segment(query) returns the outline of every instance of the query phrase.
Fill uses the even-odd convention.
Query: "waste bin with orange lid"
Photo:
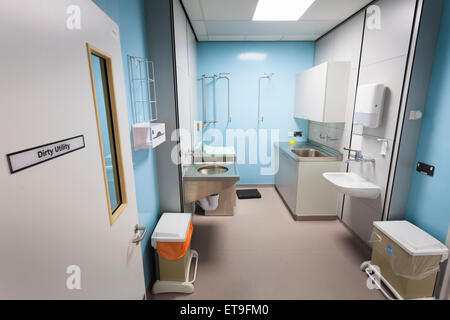
[[[151,244],[156,250],[158,279],[152,287],[152,294],[172,292],[191,293],[195,290],[193,284],[195,281],[198,262],[198,253],[190,248],[190,244],[193,231],[192,219],[192,215],[188,213],[164,213],[161,217],[151,237]],[[189,281],[191,263],[193,258],[195,258],[195,266],[193,279]]]

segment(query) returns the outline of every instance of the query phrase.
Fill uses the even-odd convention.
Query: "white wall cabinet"
[[[345,122],[351,63],[349,62],[326,62],[297,75],[296,81],[294,117],[319,122],[334,123]]]

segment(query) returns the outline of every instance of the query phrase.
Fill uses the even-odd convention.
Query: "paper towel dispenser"
[[[358,87],[355,109],[354,123],[362,125],[369,128],[378,128],[381,124],[382,120],[386,87],[380,83],[374,84],[369,84]]]
[[[132,129],[134,143],[134,147],[135,151],[142,149],[150,149],[154,148],[162,143],[166,141],[165,128],[165,123],[160,123],[140,122],[142,123],[133,124]]]

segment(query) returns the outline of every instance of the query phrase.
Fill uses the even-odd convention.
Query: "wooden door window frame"
[[[91,82],[92,87],[96,118],[98,134],[101,156],[104,178],[107,201],[110,226],[114,223],[123,212],[127,205],[128,204],[125,183],[125,178],[122,155],[122,151],[118,121],[117,104],[115,93],[112,65],[112,56],[102,51],[87,43],[87,50],[89,63]],[[106,70],[107,84],[104,88],[104,90],[108,90],[111,113],[111,120],[112,128],[109,124],[107,129],[112,130],[115,153],[112,157],[116,157],[115,162],[117,166],[118,176],[118,187],[121,198],[121,202],[117,208],[113,211],[111,205],[108,181],[105,158],[102,138],[100,118],[99,114],[97,96],[97,92],[95,84],[95,78],[92,57],[93,54],[106,62]]]

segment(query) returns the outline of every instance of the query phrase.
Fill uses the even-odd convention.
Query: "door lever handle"
[[[145,227],[140,227],[140,226],[136,224],[135,227],[135,234],[137,234],[140,232],[138,231],[143,231],[141,235],[140,236],[138,235],[132,242],[136,244],[139,244],[145,237],[147,230],[147,228]]]

